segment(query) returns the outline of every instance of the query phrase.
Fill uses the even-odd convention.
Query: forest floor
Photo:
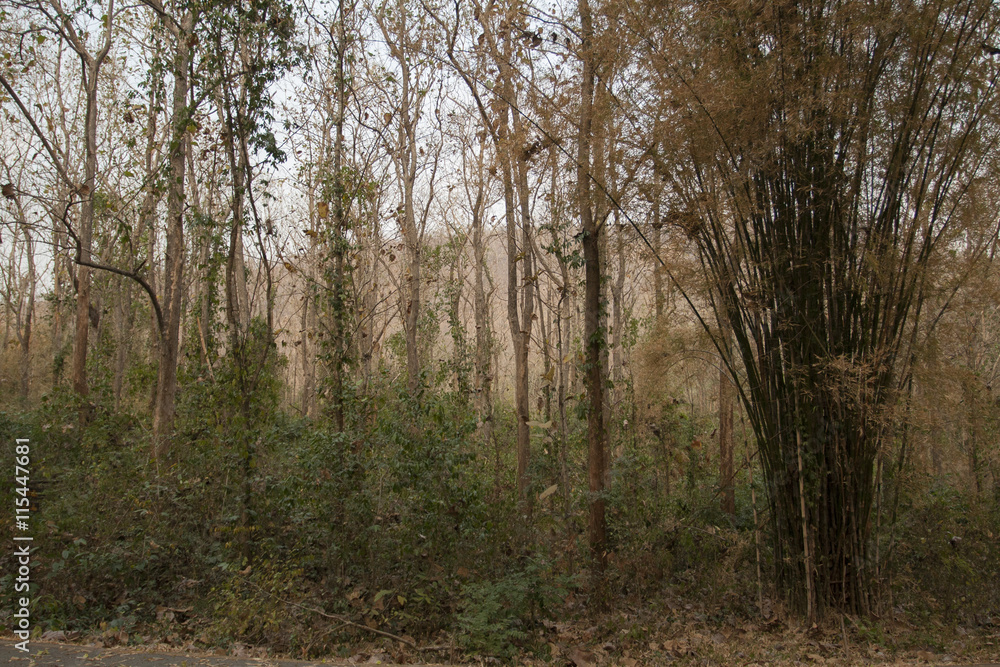
[[[9,641],[0,642],[0,663],[5,662],[12,667],[303,667],[320,664],[335,665],[350,665],[349,661],[308,662],[285,659],[240,658],[223,655],[211,655],[192,652],[165,651],[161,648],[131,647],[103,648],[99,646],[80,644],[59,644],[44,642],[31,642],[28,653],[21,652]]]
[[[973,629],[931,621],[926,628],[898,622],[863,625],[833,623],[810,627],[772,619],[770,623],[687,623],[682,627],[658,628],[640,639],[635,632],[623,631],[615,621],[587,628],[582,624],[545,623],[547,656],[522,655],[514,664],[530,666],[588,667],[666,665],[791,665],[988,665],[1000,667],[1000,628],[991,624]],[[189,644],[182,646],[154,642],[116,647],[107,635],[79,636],[74,644],[32,640],[28,654],[15,649],[12,638],[0,639],[0,663],[18,667],[304,667],[312,665],[405,664],[502,665],[494,658],[461,659],[446,652],[418,652],[387,640],[364,642],[345,648],[346,657],[304,661],[271,655],[267,649],[236,644],[227,650]],[[609,638],[609,628],[617,627],[618,641]]]

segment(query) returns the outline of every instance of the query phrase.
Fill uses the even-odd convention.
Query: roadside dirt
[[[264,658],[242,658],[227,656],[187,653],[150,652],[126,648],[102,648],[94,646],[49,643],[32,641],[29,645],[30,651],[25,653],[17,649],[11,640],[0,641],[0,665],[7,664],[13,667],[307,667],[322,665],[342,666],[363,664],[368,665],[387,664],[379,662],[354,662],[342,660],[304,661]]]
[[[287,659],[238,657],[191,652],[174,652],[136,647],[101,648],[97,646],[65,644],[31,641],[28,654],[18,650],[12,640],[0,640],[0,664],[15,667],[298,667],[397,664],[387,657],[383,661],[377,654],[367,661],[334,659],[304,661]],[[756,661],[742,660],[732,656],[728,661],[703,661],[682,659],[676,662],[683,665],[751,665],[758,667],[769,664],[794,666],[817,665],[864,665],[868,667],[892,667],[937,665],[943,667],[1000,667],[1000,662],[967,662],[948,656],[908,656],[904,658],[858,658],[846,661],[826,660],[818,657],[808,658],[804,661],[787,659]],[[521,665],[551,665],[572,667],[621,666],[629,667],[638,663],[634,660],[622,659],[588,660],[581,654],[545,662],[533,660],[517,663]],[[643,660],[642,665],[668,665],[675,660]],[[430,667],[460,667],[435,663],[409,663]]]

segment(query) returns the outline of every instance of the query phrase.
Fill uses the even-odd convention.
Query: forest
[[[0,634],[15,638],[23,605],[33,638],[306,659],[557,665],[855,664],[1000,660],[1000,158],[1000,6],[990,0],[398,0],[0,0],[0,292],[3,296],[0,389],[5,540],[30,540],[30,584],[22,587],[15,551],[0,553]]]

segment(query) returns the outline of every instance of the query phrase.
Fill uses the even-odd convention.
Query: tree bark
[[[333,162],[334,262],[333,309],[332,335],[333,351],[333,364],[331,378],[332,407],[334,422],[338,431],[343,431],[345,426],[344,395],[344,381],[349,347],[347,337],[348,326],[346,272],[345,256],[347,252],[347,218],[344,204],[345,190],[343,175],[344,128],[347,88],[344,66],[346,57],[346,27],[343,0],[338,0],[336,80],[334,122]]]
[[[506,143],[508,167],[513,164],[517,180],[515,190],[517,194],[521,231],[521,249],[512,258],[515,282],[508,295],[517,300],[519,286],[521,294],[521,316],[515,341],[515,402],[518,421],[518,489],[520,497],[530,513],[531,505],[528,489],[529,482],[528,469],[531,457],[529,420],[530,416],[529,354],[534,306],[534,274],[527,172],[527,165],[521,146],[525,143],[523,135],[512,74],[509,68],[504,83],[514,133]],[[516,280],[518,257],[522,266],[520,284]],[[518,315],[515,308],[511,322],[512,332]],[[508,251],[516,250],[516,241],[513,248],[509,246]]]
[[[316,330],[317,319],[316,314],[317,305],[315,296],[312,291],[318,280],[318,234],[310,236],[309,248],[306,255],[307,269],[301,318],[300,355],[302,382],[300,404],[303,416],[310,417],[315,415],[315,355],[312,351],[311,336]],[[319,228],[313,188],[309,189],[308,199],[309,219],[311,223],[310,228],[314,231]]]
[[[580,210],[585,271],[585,306],[584,326],[586,357],[586,385],[588,396],[588,473],[590,497],[589,502],[589,541],[594,568],[597,573],[603,573],[606,565],[606,529],[604,487],[606,468],[603,381],[601,353],[603,347],[603,333],[600,327],[601,291],[600,230],[594,216],[590,178],[595,73],[593,46],[593,26],[589,0],[578,0],[581,23],[581,56],[583,63],[577,161],[577,196]]]
[[[653,254],[652,263],[654,298],[654,308],[655,322],[659,323],[663,318],[665,301],[664,296],[661,261],[662,233],[661,235],[662,224],[659,198],[655,198],[653,209],[653,219],[651,233]]]
[[[190,117],[187,98],[189,90],[188,72],[190,56],[189,36],[193,27],[194,17],[190,11],[184,14],[174,33],[176,43],[173,66],[174,85],[172,99],[172,131],[170,145],[167,197],[168,214],[163,282],[163,322],[160,334],[160,347],[156,405],[153,418],[154,457],[158,463],[167,452],[168,436],[172,428],[175,410],[180,329],[184,285],[183,280],[185,250],[184,242],[185,175]]]
[[[482,442],[487,445],[492,439],[493,422],[492,381],[492,328],[489,308],[485,286],[486,256],[486,248],[484,236],[484,219],[486,186],[483,165],[485,149],[485,142],[481,142],[477,165],[476,196],[472,202],[472,229],[474,313],[476,332],[474,375],[476,398],[475,402],[481,428]]]
[[[101,49],[95,57],[88,51],[84,40],[66,20],[59,29],[82,61],[82,81],[86,99],[84,134],[85,153],[84,170],[84,180],[79,190],[81,198],[81,208],[77,233],[78,252],[77,259],[83,262],[91,262],[97,165],[98,75],[110,49],[112,34],[112,22],[114,15],[114,0],[109,0],[104,22],[105,35]],[[77,290],[75,331],[72,366],[72,382],[74,390],[84,401],[80,416],[82,422],[88,421],[90,409],[85,403],[89,391],[86,369],[90,320],[91,268],[80,263],[76,273]],[[61,17],[65,15],[60,3],[54,0],[53,7]]]
[[[398,112],[396,150],[399,154],[395,161],[402,192],[402,201],[397,216],[405,247],[405,276],[401,307],[406,347],[407,384],[410,394],[415,397],[419,394],[421,368],[418,341],[418,328],[421,306],[421,241],[414,200],[414,191],[418,164],[417,127],[420,116],[421,91],[415,88],[411,66],[409,29],[406,21],[407,11],[402,2],[397,2],[395,24],[391,27],[381,19],[380,26],[392,57],[400,65],[400,102]]]
[[[231,112],[231,106],[243,104],[243,91],[239,101],[233,101],[228,90],[222,102],[228,109],[220,108],[219,114],[226,128],[223,134],[223,140],[226,146],[229,159],[232,182],[232,198],[231,209],[233,218],[230,230],[226,267],[225,291],[226,295],[226,314],[229,331],[230,353],[238,356],[250,323],[250,308],[244,257],[243,232],[245,217],[246,165],[243,153],[238,147],[238,139],[233,135],[239,124],[239,115],[234,119]]]
[[[94,214],[94,192],[96,188],[97,156],[97,78],[103,58],[99,61],[84,51],[79,53],[84,62],[84,84],[86,100],[84,139],[85,145],[84,181],[81,190],[81,208],[77,233],[79,259],[85,262],[91,261]],[[76,310],[74,343],[71,373],[73,389],[83,399],[87,398],[89,391],[86,369],[90,320],[91,284],[91,268],[80,263],[76,272]],[[81,413],[81,421],[89,421],[89,408],[83,407]]]

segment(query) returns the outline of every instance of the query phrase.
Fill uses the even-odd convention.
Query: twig
[[[0,84],[11,96],[15,103],[21,111],[23,116],[28,122],[48,153],[60,175],[71,189],[76,189],[77,185],[71,180],[58,155],[37,124],[29,111],[6,78],[0,72]]]
[[[282,603],[315,613],[321,616],[338,622],[344,625],[362,629],[403,643],[420,652],[429,651],[437,651],[454,648],[450,645],[435,645],[420,647],[413,641],[397,635],[353,621],[337,614],[331,614],[322,610],[284,599],[252,582],[248,581],[247,583]]]
[[[850,651],[849,647],[848,640],[844,618],[843,613],[840,618],[840,622],[842,634],[843,647],[845,660],[850,660]]]

